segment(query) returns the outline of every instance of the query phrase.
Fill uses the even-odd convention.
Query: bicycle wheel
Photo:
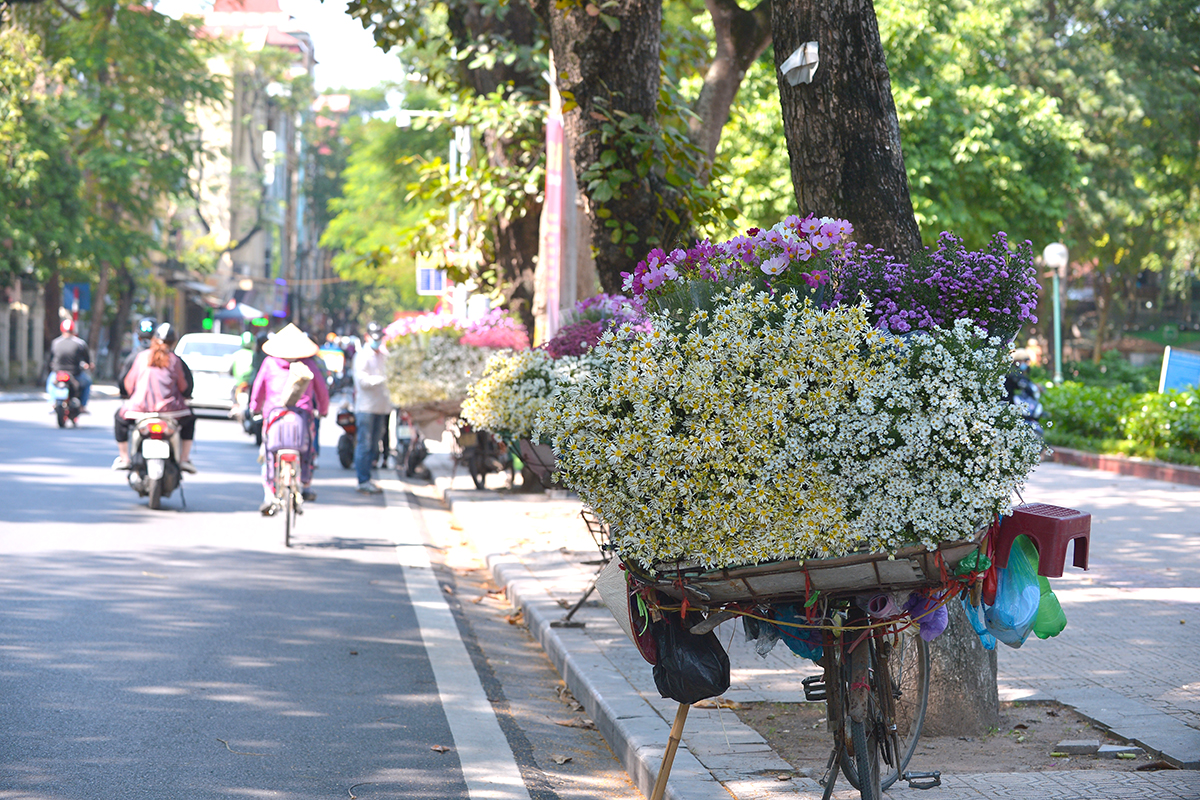
[[[869,643],[871,656],[869,680],[871,689],[868,701],[868,719],[877,730],[874,736],[867,735],[868,744],[872,743],[884,765],[880,777],[880,788],[885,791],[902,776],[915,750],[926,713],[929,685],[929,653],[927,644],[919,636],[909,633],[900,633],[894,643],[889,636],[883,640],[873,640]],[[860,789],[858,760],[843,748],[841,755],[842,772],[853,786]]]
[[[880,672],[889,675],[887,683],[880,681],[876,693],[884,710],[885,730],[889,738],[887,752],[896,756],[888,761],[889,769],[883,777],[882,788],[886,789],[902,777],[917,746],[926,714],[929,688],[930,660],[928,645],[920,636],[910,632],[897,635],[895,643],[885,642],[877,649]]]
[[[279,508],[283,513],[285,524],[285,547],[290,547],[290,536],[294,513],[294,476],[293,465],[291,461],[277,458],[276,475],[276,501]]]
[[[880,707],[870,677],[875,659],[873,638],[869,638],[851,652],[845,654],[840,672],[841,676],[840,694],[842,706],[841,766],[848,780],[859,792],[862,800],[882,800],[881,765],[886,745],[884,724]],[[858,702],[863,703],[863,720],[854,720],[852,709],[856,702],[855,692],[860,692]],[[847,727],[849,731],[849,749],[844,731]],[[863,683],[867,684],[867,691],[863,693]]]

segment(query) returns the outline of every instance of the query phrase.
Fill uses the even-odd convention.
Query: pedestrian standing
[[[355,414],[357,430],[357,438],[355,452],[355,465],[358,483],[357,491],[369,494],[376,494],[382,491],[371,479],[371,469],[391,406],[386,380],[386,364],[388,353],[383,343],[383,330],[381,326],[373,322],[368,325],[366,339],[354,356],[353,369],[355,389]]]

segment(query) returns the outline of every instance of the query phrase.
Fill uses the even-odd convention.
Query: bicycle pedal
[[[922,772],[916,772],[906,771],[902,776],[908,783],[909,788],[913,789],[922,790],[932,789],[941,785],[940,775],[940,771]]]
[[[811,702],[818,701],[823,701],[827,699],[827,693],[823,675],[810,676],[802,680],[803,688],[806,700]]]

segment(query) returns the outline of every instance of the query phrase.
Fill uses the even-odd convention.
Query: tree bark
[[[513,207],[493,217],[491,225],[495,264],[507,308],[518,315],[529,331],[534,329],[533,306],[535,259],[538,250],[541,203],[531,197],[522,207]],[[480,40],[497,41],[512,47],[534,47],[542,32],[542,25],[531,7],[521,3],[510,3],[503,14],[497,14],[477,1],[453,4],[448,23],[452,34],[461,47]],[[499,58],[491,68],[462,69],[462,81],[481,96],[509,86],[530,90],[535,95],[543,93],[545,85],[540,75],[527,71],[518,61],[508,66]],[[483,130],[480,135],[490,166],[509,170],[519,170],[529,157],[523,147],[524,142],[501,138],[494,130]]]
[[[598,206],[582,177],[608,147],[601,139],[600,128],[609,121],[602,111],[616,113],[619,120],[638,115],[647,123],[649,132],[656,132],[660,74],[661,0],[621,0],[601,12],[620,25],[613,31],[601,15],[591,15],[572,3],[561,9],[551,0],[540,0],[540,11],[547,24],[558,68],[557,85],[567,98],[573,97],[578,106],[564,115],[564,128],[584,200],[583,207],[601,287],[607,292],[621,293],[622,272],[631,271],[639,258],[664,237],[660,222],[661,198],[670,194],[669,186],[654,172],[623,185],[620,196],[607,203],[608,219],[597,214]],[[623,152],[612,166],[637,174],[637,160]],[[614,242],[611,222],[630,235]]]
[[[723,129],[730,116],[730,110],[747,70],[771,43],[771,0],[762,0],[752,11],[741,8],[735,0],[704,0],[715,30],[716,53],[705,76],[704,83],[692,109],[698,118],[689,121],[689,133],[694,143],[706,151],[710,165],[714,160]]]
[[[1113,282],[1101,267],[1097,265],[1096,274],[1097,291],[1098,315],[1092,358],[1093,362],[1097,364],[1101,362],[1106,341],[1106,331],[1108,324],[1113,297]]]
[[[779,92],[791,166],[792,180],[801,212],[843,218],[854,224],[856,241],[882,247],[902,258],[921,248],[920,232],[913,212],[901,148],[898,121],[874,9],[870,0],[835,0],[819,4],[809,0],[776,0],[772,8],[772,26],[777,68],[805,41],[818,41],[820,63],[811,83],[792,86],[779,74]]]
[[[927,714],[922,734],[932,736],[964,736],[977,735],[999,726],[999,706],[997,680],[997,657],[995,651],[987,651],[967,619],[959,601],[953,600],[948,604],[949,624],[945,632],[931,643],[930,691]]]
[[[61,334],[59,310],[62,305],[62,292],[59,268],[55,265],[44,285],[44,307],[45,311],[43,327],[44,331],[44,341],[48,344]]]
[[[115,377],[118,373],[124,334],[130,327],[129,322],[136,287],[132,276],[129,271],[127,266],[123,265],[117,269],[117,284],[119,293],[117,310],[109,326],[109,347],[105,375]]]
[[[94,358],[98,357],[103,326],[106,299],[111,268],[107,261],[101,260],[98,266],[98,273],[96,289],[91,301],[91,322],[89,335],[87,341]]]

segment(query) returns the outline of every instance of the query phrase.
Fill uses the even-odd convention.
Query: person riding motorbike
[[[250,397],[250,410],[263,414],[263,477],[264,499],[259,512],[269,516],[275,509],[274,468],[274,452],[282,448],[292,448],[301,451],[301,478],[302,498],[306,501],[316,500],[316,493],[311,488],[315,432],[314,415],[324,416],[328,413],[329,397],[325,381],[314,378],[322,373],[317,362],[318,346],[293,324],[288,324],[263,345],[264,359],[255,378]],[[304,364],[311,378],[298,398],[288,404],[288,395],[293,384],[292,367],[295,363]]]
[[[70,373],[72,377],[72,390],[79,399],[80,408],[79,413],[83,414],[90,413],[87,408],[90,397],[92,382],[88,372],[92,365],[90,351],[86,343],[75,334],[76,324],[73,319],[63,319],[60,325],[61,335],[51,342],[48,355],[48,373],[46,385],[47,394],[51,393],[57,372],[62,371]]]
[[[162,323],[154,330],[147,349],[137,352],[121,384],[130,397],[119,412],[113,428],[119,454],[113,465],[118,470],[129,468],[129,433],[136,421],[128,418],[129,414],[159,413],[176,418],[180,433],[180,470],[193,474],[197,471],[190,459],[194,436],[196,418],[186,400],[191,387],[190,374],[183,362],[171,349],[178,337],[171,323]]]
[[[125,385],[125,381],[138,355],[149,348],[151,339],[157,326],[153,318],[143,318],[138,322],[137,337],[138,346],[126,358],[121,367],[116,380],[119,395],[122,401],[128,401],[130,394]],[[123,441],[126,445],[122,452],[127,454],[129,431],[132,423],[124,418],[123,413],[127,404],[123,402],[114,413],[114,434],[120,450]],[[186,363],[180,360],[180,365],[184,371],[186,384],[183,394],[185,398],[191,399],[194,383],[194,378],[190,369]],[[129,461],[127,456],[117,456],[112,466],[114,470],[128,469]]]

